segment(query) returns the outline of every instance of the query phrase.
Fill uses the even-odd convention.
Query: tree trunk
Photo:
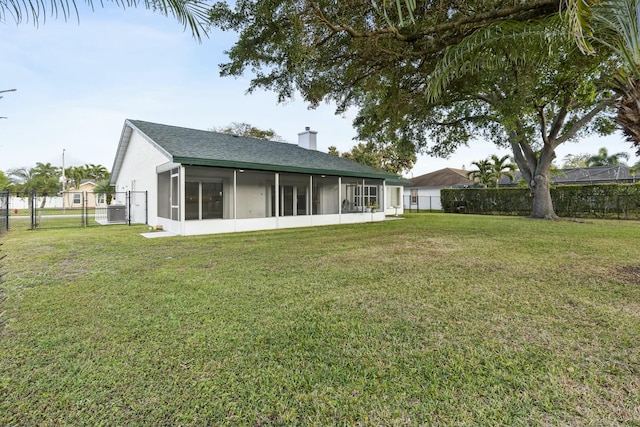
[[[549,179],[548,175],[536,174],[530,186],[533,196],[533,202],[532,211],[530,216],[531,218],[550,219],[556,219],[557,216],[554,210],[550,193]]]
[[[555,157],[555,152],[552,145],[545,144],[538,155],[534,152],[526,139],[522,138],[515,142],[516,138],[514,137],[511,143],[514,155],[514,159],[527,183],[533,197],[533,202],[532,211],[530,217],[544,219],[556,219],[557,216],[554,210],[550,193],[550,186],[549,179],[552,161]]]

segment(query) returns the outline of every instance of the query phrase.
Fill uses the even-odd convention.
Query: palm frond
[[[564,0],[565,9],[561,15],[567,26],[569,33],[574,39],[577,45],[584,54],[593,54],[595,51],[589,40],[593,33],[591,26],[589,23],[590,19],[593,14],[592,7],[588,1],[582,0]]]
[[[593,8],[593,26],[598,29],[598,33],[593,35],[594,40],[606,46],[614,51],[618,56],[624,60],[628,73],[634,75],[638,80],[640,76],[640,0],[604,0]]]
[[[109,0],[124,9],[142,5],[150,10],[157,11],[167,16],[171,15],[176,19],[186,28],[190,29],[194,37],[199,41],[207,34],[207,28],[209,20],[209,4],[201,0]],[[79,15],[76,0],[52,0],[48,2],[44,0],[0,0],[0,21],[5,21],[10,17],[17,23],[32,22],[36,25],[46,22],[47,17],[60,18],[67,20],[75,15],[79,21]],[[94,0],[84,0],[85,4],[94,9]],[[99,0],[102,6],[104,0]]]
[[[559,18],[555,16],[544,20],[522,23],[524,22],[507,21],[494,24],[477,31],[458,44],[448,48],[430,76],[427,88],[427,98],[429,102],[433,102],[440,98],[449,83],[466,75],[472,75],[480,71],[492,70],[502,67],[507,60],[513,63],[526,63],[531,62],[535,51],[539,51],[540,46],[547,46],[550,51],[555,46],[568,40],[568,36]],[[503,54],[495,54],[496,46],[511,46],[508,59]]]
[[[398,21],[401,27],[405,24],[405,15],[410,23],[414,23],[415,21],[414,12],[417,6],[416,0],[382,0],[380,4],[375,0],[372,0],[372,4],[377,11],[381,13],[387,23],[391,27],[395,27],[394,19],[389,16],[388,9],[394,9],[394,5]]]

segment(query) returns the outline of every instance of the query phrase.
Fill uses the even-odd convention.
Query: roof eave
[[[173,161],[184,165],[205,166],[210,166],[240,169],[259,170],[279,172],[302,173],[320,175],[327,175],[377,179],[390,179],[389,175],[378,173],[363,172],[316,168],[311,168],[283,165],[266,164],[249,162],[233,161],[227,161],[223,160],[180,157],[174,156]]]

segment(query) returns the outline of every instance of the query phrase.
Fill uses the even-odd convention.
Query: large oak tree
[[[556,19],[561,3],[547,0],[511,2],[484,0],[419,3],[413,11],[413,19],[404,26],[395,26],[399,18],[390,8],[384,14],[374,3],[358,0],[243,0],[232,7],[218,2],[212,10],[213,25],[238,32],[238,41],[229,51],[230,62],[222,65],[222,75],[253,74],[249,91],[259,88],[276,91],[282,101],[300,94],[312,107],[324,101],[336,101],[339,113],[354,105],[359,112],[355,122],[361,139],[414,144],[418,150],[431,154],[445,156],[479,136],[514,149],[514,158],[531,187],[534,198],[533,217],[554,217],[549,191],[549,171],[556,147],[601,123],[593,121],[611,105],[607,91],[602,89],[600,77],[612,63],[606,54],[586,56],[566,42],[568,30],[556,31],[564,24]],[[607,126],[599,126],[600,131],[612,130]],[[434,87],[432,80],[444,76]]]

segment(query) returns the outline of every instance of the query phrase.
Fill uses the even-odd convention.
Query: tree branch
[[[377,37],[383,35],[390,35],[400,41],[413,42],[421,39],[427,36],[439,34],[451,30],[455,30],[459,31],[462,26],[470,26],[478,28],[484,26],[489,22],[502,19],[513,18],[514,15],[527,14],[527,18],[531,18],[537,16],[543,16],[547,10],[559,10],[561,5],[559,0],[538,0],[531,2],[505,7],[487,12],[476,14],[453,21],[435,25],[426,28],[416,33],[406,35],[401,33],[395,26],[391,26],[371,31],[359,31],[346,24],[335,24],[328,19],[322,11],[316,2],[310,2],[310,6],[315,12],[318,19],[334,33],[345,32],[354,38],[368,38]],[[532,17],[528,15],[532,12],[535,12]]]
[[[561,130],[564,123],[570,107],[574,99],[570,96],[566,96],[563,101],[563,104],[558,113],[557,113],[549,133],[549,139],[556,142],[556,139]],[[554,148],[558,145],[557,143],[552,147]]]
[[[536,109],[539,118],[541,134],[543,141],[544,144],[547,145],[549,144],[549,139],[547,133],[547,121],[544,112],[544,107],[542,106],[537,106]]]
[[[430,121],[429,123],[434,125],[443,126],[451,126],[456,125],[461,123],[477,121],[483,119],[485,119],[490,116],[483,114],[481,115],[476,115],[465,117],[455,120],[443,122],[434,121]]]
[[[614,105],[617,97],[613,96],[604,100],[579,120],[573,124],[569,130],[565,132],[562,136],[556,139],[556,147],[562,143],[563,143],[575,136],[576,133],[596,116],[606,108],[610,106]]]

